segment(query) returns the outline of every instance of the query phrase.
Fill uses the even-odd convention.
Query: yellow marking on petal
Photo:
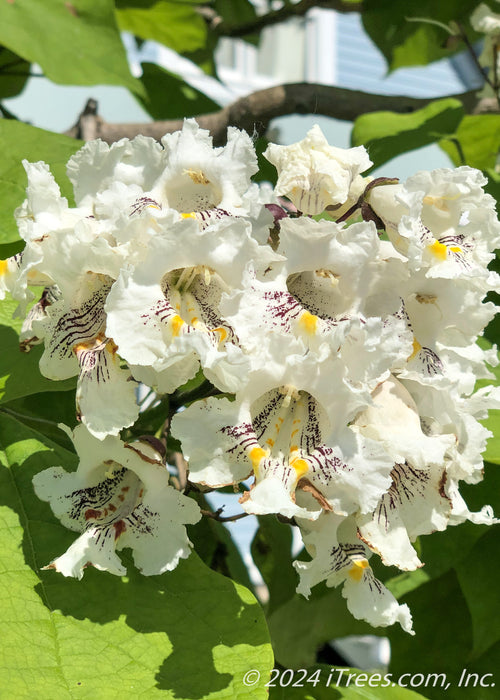
[[[195,317],[192,317],[189,323],[191,324],[189,325],[195,326],[198,322],[199,321],[198,317],[194,316]]]
[[[456,253],[461,253],[462,251],[462,249],[458,246],[453,246],[455,247],[450,247],[449,251]]]
[[[290,447],[290,451],[291,453],[298,452],[298,445],[291,445]]]
[[[118,347],[112,339],[109,339],[106,345],[106,350],[112,354],[113,355],[117,354],[118,348]]]
[[[180,330],[184,324],[184,322],[182,318],[178,315],[174,315],[170,320],[173,336],[176,337],[180,334]]]
[[[0,260],[0,276],[5,275],[8,271],[8,261],[6,260]]]
[[[196,217],[196,216],[195,212],[191,212],[187,213],[188,212],[185,212],[181,213],[181,218],[186,219],[190,218],[195,219]]]
[[[441,260],[445,260],[447,256],[447,250],[448,252],[447,246],[443,244],[436,240],[434,243],[427,246],[428,250],[436,257]]]
[[[294,458],[289,461],[291,467],[293,468],[296,473],[297,480],[300,480],[304,475],[308,473],[309,469],[309,465],[308,465],[307,461],[301,458]]]
[[[266,444],[267,444],[271,447],[273,447],[275,443],[275,441],[273,439],[269,438],[266,440]]]
[[[422,348],[421,344],[414,337],[413,344],[413,351],[410,356],[409,356],[407,361],[411,361],[418,354]]]
[[[252,464],[253,469],[256,474],[261,460],[268,456],[268,452],[259,446],[260,447],[255,447],[250,450],[248,456]]]
[[[305,310],[302,314],[299,320],[299,326],[309,334],[312,335],[316,333],[317,329],[318,317]]]
[[[297,434],[298,431],[299,433],[299,429],[297,428],[293,430],[290,435],[291,439],[295,434]]]
[[[38,278],[40,277],[40,273],[36,270],[30,270],[27,275],[27,278],[28,284],[33,282],[34,286],[38,286],[37,283]]]
[[[215,332],[219,333],[220,337],[220,341],[218,342],[224,342],[227,337],[227,330],[222,327],[218,327],[212,330]]]
[[[364,572],[368,567],[369,569],[369,564],[367,559],[353,561],[353,566],[349,569],[348,574],[352,579],[358,582],[362,579]]]
[[[73,346],[73,351],[77,356],[80,352],[88,350],[92,345],[93,344],[89,343],[81,342],[83,343],[78,343]]]

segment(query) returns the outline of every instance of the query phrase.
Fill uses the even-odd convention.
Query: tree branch
[[[271,11],[243,24],[233,25],[225,22],[216,14],[210,19],[209,23],[212,29],[220,36],[235,38],[242,37],[259,32],[266,27],[274,25],[285,21],[293,17],[303,17],[311,8],[333,9],[340,13],[361,12],[363,5],[362,0],[358,2],[346,2],[342,0],[301,0],[297,3],[293,4],[285,4],[280,9]]]
[[[200,509],[201,514],[207,517],[211,518],[220,522],[231,522],[239,520],[248,516],[250,513],[244,512],[231,516],[224,517],[220,514],[223,512],[223,506],[214,512],[203,509]]]
[[[264,134],[272,118],[291,114],[310,114],[321,115],[352,122],[359,116],[368,112],[381,111],[392,111],[398,113],[410,113],[434,102],[436,98],[417,98],[366,93],[337,87],[306,83],[296,83],[277,86],[257,91],[239,99],[217,112],[196,117],[199,126],[210,131],[216,146],[225,143],[227,127],[234,126],[245,130],[252,135],[259,136]],[[183,120],[179,119],[141,123],[108,123],[98,116],[95,100],[89,100],[77,123],[64,134],[85,140],[99,138],[110,144],[124,137],[131,139],[140,134],[159,140],[166,133],[171,133],[182,128]],[[475,91],[448,96],[461,100],[467,112],[479,111]]]

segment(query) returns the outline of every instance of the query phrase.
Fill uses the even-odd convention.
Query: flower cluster
[[[45,163],[25,164],[28,175],[27,199],[15,215],[26,246],[22,254],[1,264],[0,292],[7,289],[26,311],[31,285],[43,285],[43,295],[28,311],[21,335],[22,349],[44,342],[40,371],[51,380],[77,376],[76,409],[82,424],[73,433],[81,464],[74,475],[57,468],[39,474],[34,487],[65,525],[82,533],[68,551],[49,566],[78,577],[87,563],[120,575],[124,571],[114,549],[132,545],[137,565],[147,575],[171,569],[190,552],[184,526],[200,517],[196,503],[170,486],[167,468],[149,445],[120,442],[120,431],[133,425],[139,414],[135,388],[140,381],[160,395],[172,393],[202,370],[216,395],[196,401],[173,416],[170,427],[189,461],[189,481],[215,489],[251,479],[251,486],[240,499],[243,510],[252,514],[278,514],[299,526],[311,561],[297,561],[298,591],[308,596],[315,583],[340,586],[353,615],[374,625],[399,624],[411,633],[411,614],[375,576],[368,561],[375,552],[385,564],[406,571],[423,566],[412,544],[417,537],[467,520],[489,524],[495,520],[489,507],[472,514],[459,493],[459,482],[477,483],[482,477],[482,453],[489,433],[479,422],[490,407],[500,407],[500,394],[490,386],[474,392],[476,378],[491,376],[485,364],[496,364],[496,350],[482,350],[475,342],[497,309],[483,298],[490,289],[500,289],[498,276],[486,268],[500,242],[500,226],[482,174],[468,167],[422,172],[404,182],[362,176],[371,164],[364,148],[340,149],[330,146],[317,126],[301,142],[290,146],[270,145],[264,155],[279,171],[276,192],[250,182],[258,166],[250,137],[230,128],[225,147],[213,148],[209,135],[188,119],[181,131],[164,137],[161,144],[143,137],[108,145],[90,141],[68,163],[68,174],[74,186],[76,207],[68,207]]]

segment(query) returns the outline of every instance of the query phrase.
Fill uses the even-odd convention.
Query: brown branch
[[[381,95],[361,92],[338,87],[306,83],[296,83],[277,86],[257,91],[239,99],[217,112],[201,115],[196,118],[201,127],[210,131],[216,145],[225,143],[227,126],[235,126],[257,136],[264,134],[272,118],[292,114],[314,114],[332,117],[340,120],[353,121],[359,116],[368,112],[391,111],[398,113],[411,113],[433,102],[437,98],[415,98],[403,96]],[[108,123],[98,116],[94,99],[89,101],[76,125],[64,133],[69,136],[86,140],[99,138],[110,144],[124,137],[131,139],[140,134],[159,140],[165,133],[171,133],[182,128],[183,120],[179,119],[144,123]],[[459,99],[468,113],[478,109],[476,94],[472,91],[450,96]]]
[[[310,9],[314,8],[331,9],[341,13],[359,12],[362,11],[363,5],[362,1],[356,2],[345,2],[342,0],[301,0],[297,3],[293,4],[285,4],[281,8],[256,17],[252,20],[243,24],[233,25],[226,23],[217,16],[212,17],[209,23],[212,29],[220,36],[235,38],[241,37],[260,32],[266,27],[281,23],[291,18],[304,16]]]
[[[250,513],[245,512],[230,516],[225,517],[221,515],[223,508],[221,507],[214,512],[202,509],[200,511],[202,515],[213,519],[219,522],[229,522],[236,521],[243,518],[248,516]]]

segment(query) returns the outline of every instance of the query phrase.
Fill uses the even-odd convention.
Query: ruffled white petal
[[[124,575],[126,571],[115,553],[124,547],[131,547],[135,562],[145,575],[156,575],[175,568],[180,558],[189,557],[190,545],[184,525],[195,522],[201,517],[196,503],[173,489],[168,482],[168,472],[155,451],[145,443],[124,444],[117,438],[109,436],[102,441],[93,438],[84,426],[79,426],[72,435],[81,462],[76,472],[68,473],[61,467],[50,468],[36,475],[33,482],[36,494],[43,500],[49,501],[54,513],[66,527],[82,533],[64,554],[53,561],[47,568],[53,568],[67,576],[82,577],[84,568],[90,565],[117,575]]]

